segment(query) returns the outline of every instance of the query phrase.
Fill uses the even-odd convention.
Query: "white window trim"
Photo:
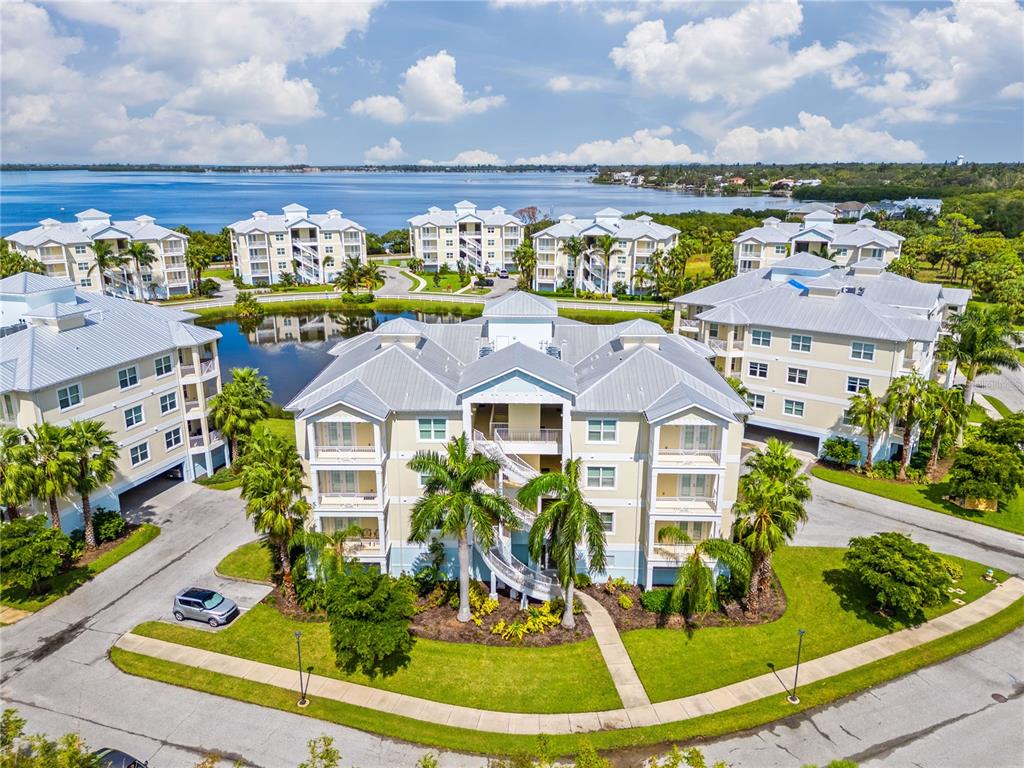
[[[141,382],[141,378],[140,378],[137,364],[133,364],[118,370],[116,374],[118,381],[120,391],[127,391],[140,386]],[[122,372],[131,371],[133,368],[135,372],[135,383],[127,386],[121,386],[120,381]]]
[[[165,451],[170,451],[182,446],[184,443],[184,438],[181,431],[181,427],[176,427],[164,432],[165,446]],[[177,432],[178,438],[178,443],[169,446],[167,440],[168,435],[174,433]]]
[[[122,413],[125,426],[125,430],[133,430],[141,426],[145,425],[146,422],[145,407],[140,403],[125,409]],[[128,413],[138,408],[141,416],[141,420],[136,422],[132,425],[128,425],[127,420]]]
[[[811,354],[813,347],[813,338],[811,335],[803,334],[791,334],[789,348],[790,352],[795,352],[799,354]],[[808,349],[804,350],[798,348],[794,348],[794,339],[798,337],[804,339],[809,339]]]
[[[851,342],[850,347],[849,359],[858,361],[859,362],[874,362],[877,349],[876,345],[871,342],[859,342]],[[854,344],[857,343],[862,344],[861,357],[854,356]],[[864,346],[871,346],[871,357],[864,357]]]
[[[753,410],[758,411],[764,411],[766,408],[766,398],[764,394],[758,393],[749,393],[752,399],[760,398],[761,400],[761,404],[759,407],[754,404],[754,402],[748,402],[748,406]]]
[[[166,355],[159,356],[153,359],[155,377],[159,379],[173,375],[176,367],[174,355],[168,354]],[[162,374],[157,372],[157,362],[165,358],[170,359],[170,369]]]
[[[617,483],[618,479],[617,466],[601,465],[591,465],[586,468],[586,488],[590,490],[603,491],[615,491],[619,488]],[[612,470],[612,477],[613,483],[611,486],[597,485],[590,485],[590,469],[600,470],[604,470],[608,469]]]
[[[417,417],[416,424],[416,429],[417,443],[425,443],[446,442],[448,439],[448,421],[447,417]],[[420,422],[424,420],[429,420],[433,422],[439,420],[444,420],[444,436],[440,438],[433,437],[425,439],[421,437]],[[431,434],[434,435],[434,428],[432,423],[431,430]]]
[[[129,447],[128,455],[130,464],[132,468],[144,465],[152,460],[152,452],[149,447],[148,440],[146,440]],[[132,462],[131,450],[138,447],[145,445],[147,457],[143,460],[138,462]]]
[[[174,390],[170,390],[170,391],[160,395],[158,401],[161,415],[165,415],[169,413],[173,413],[179,409],[179,400],[177,392]],[[174,406],[165,410],[163,407],[163,399],[168,396],[173,396],[174,400]]]
[[[768,363],[760,361],[748,361],[748,365],[747,374],[750,378],[767,379],[769,374],[769,370]],[[759,368],[763,366],[764,374],[762,375],[753,373],[752,370],[755,366]]]
[[[57,387],[55,393],[57,400],[58,409],[61,413],[73,410],[84,405],[85,401],[84,386],[79,382],[73,382],[60,387]],[[69,389],[77,386],[79,394],[79,402],[71,405],[65,408],[60,406],[60,397],[59,392],[63,389]]]
[[[618,419],[587,419],[586,431],[587,437],[586,442],[589,444],[618,444]],[[613,435],[612,439],[607,439],[591,440],[590,435],[592,422],[597,422],[601,424],[599,431],[604,435],[604,422],[612,422]]]
[[[809,369],[790,366],[787,366],[787,383],[798,386],[808,386],[809,376]],[[799,376],[797,376],[797,380],[790,380],[790,371],[803,372],[805,381],[801,382],[798,380]]]
[[[846,389],[846,393],[850,395],[857,394],[866,389],[870,389],[870,379],[866,377],[850,375],[852,376],[847,376]],[[856,388],[851,389],[851,381],[856,380],[857,384]],[[862,382],[866,382],[865,386],[860,386]]]
[[[770,348],[775,336],[771,330],[763,329],[751,329],[751,347]],[[767,334],[767,344],[760,344],[755,341],[755,331],[761,334]]]
[[[611,515],[611,525],[610,529],[605,529],[602,521],[602,529],[607,536],[614,536],[617,532],[617,526],[618,516],[614,510],[597,509],[599,515]]]
[[[785,416],[792,418],[804,418],[806,413],[806,402],[801,400],[796,400],[789,398],[784,398],[782,413]],[[800,405],[801,406],[799,414],[795,413],[790,413],[786,411],[786,406],[787,402]]]

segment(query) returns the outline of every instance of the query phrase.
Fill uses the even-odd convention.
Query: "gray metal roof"
[[[837,266],[834,262],[807,252],[801,252],[783,259],[773,264],[771,268],[784,270],[791,269],[820,270],[829,270]]]
[[[488,318],[511,317],[553,317],[558,315],[558,309],[555,301],[524,291],[512,291],[499,298],[485,302],[483,316]]]
[[[0,280],[0,294],[22,295],[70,287],[75,284],[66,278],[56,278],[28,272],[22,272]]]
[[[517,342],[498,350],[471,363],[465,367],[458,386],[458,391],[463,392],[510,373],[519,372],[544,381],[570,393],[577,392],[577,384],[572,366],[546,353]]]

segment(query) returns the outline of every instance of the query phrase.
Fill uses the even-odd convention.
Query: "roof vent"
[[[331,218],[340,218],[342,215],[342,211],[335,209],[331,209],[326,212],[327,216]]]
[[[145,224],[150,224],[155,222],[155,218],[151,216],[145,215],[141,215],[136,217],[135,216],[135,221]]]
[[[252,213],[252,219],[265,219],[269,216],[265,211],[257,210]]]
[[[38,222],[44,229],[49,229],[54,227],[59,226],[60,222],[57,220],[51,218],[47,218]]]

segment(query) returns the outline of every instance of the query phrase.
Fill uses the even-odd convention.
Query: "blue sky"
[[[602,2],[521,0],[467,2],[271,3],[2,3],[2,151],[5,161],[93,161],[227,163],[398,163],[495,162],[588,163],[852,161],[860,160],[941,161],[963,155],[983,161],[1024,160],[1024,8],[1017,2],[891,3],[847,2]]]

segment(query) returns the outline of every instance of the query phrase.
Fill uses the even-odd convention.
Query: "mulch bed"
[[[719,626],[751,626],[773,622],[781,617],[786,609],[786,597],[776,576],[773,586],[771,604],[765,612],[755,617],[745,613],[740,603],[726,603],[718,612],[692,617],[689,623],[679,613],[663,614],[648,611],[643,608],[640,601],[643,590],[635,585],[617,589],[613,595],[607,591],[604,584],[594,584],[582,590],[601,603],[611,616],[619,633],[642,628],[694,629]],[[620,594],[629,595],[634,606],[626,611],[618,604]]]
[[[327,622],[327,615],[325,611],[308,612],[297,601],[293,606],[284,599],[280,585],[275,585],[271,592],[260,602],[274,608],[281,614],[291,620],[302,622]]]
[[[80,557],[72,563],[72,568],[79,567],[87,567],[103,555],[119,546],[141,526],[138,524],[127,524],[123,535],[116,539],[108,541],[98,545],[94,550],[88,551],[84,551]]]

